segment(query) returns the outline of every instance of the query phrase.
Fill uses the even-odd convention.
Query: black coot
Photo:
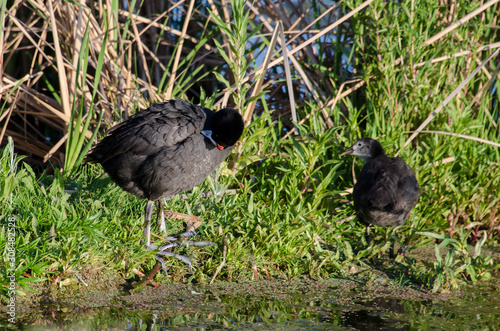
[[[199,184],[228,157],[243,131],[244,126],[241,115],[234,109],[226,108],[217,112],[180,100],[172,100],[162,103],[157,103],[145,110],[138,112],[132,117],[108,130],[105,137],[87,154],[87,161],[100,163],[113,181],[119,185],[122,189],[148,201],[145,210],[145,224],[144,235],[147,239],[146,248],[151,249],[157,248],[150,241],[150,227],[153,210],[153,204],[156,200],[161,225],[160,230],[166,234],[163,206],[163,199],[168,199]]]
[[[350,154],[362,158],[366,163],[359,174],[353,192],[354,208],[360,220],[368,226],[372,224],[380,226],[402,226],[419,199],[420,189],[413,170],[399,157],[390,157],[386,155],[384,149],[378,141],[370,138],[361,138],[354,145],[343,152],[341,156]]]

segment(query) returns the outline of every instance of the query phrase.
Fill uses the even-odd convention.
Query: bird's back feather
[[[358,181],[355,186],[353,191],[354,207],[358,215],[366,223],[384,226],[392,225],[397,226],[404,224],[411,210],[415,206],[420,194],[420,190],[413,171],[400,157],[392,158],[382,154],[368,162],[363,168],[358,177]]]
[[[150,155],[157,149],[161,147],[173,146],[189,138],[194,134],[199,134],[203,128],[206,118],[206,114],[203,107],[193,105],[183,100],[171,100],[173,101],[155,104],[146,110],[138,112],[128,120],[116,125],[107,131],[106,136],[88,155],[88,160],[103,163],[120,154],[129,153],[140,155]]]
[[[101,163],[104,169],[121,188],[137,196],[151,200],[156,200],[160,198],[169,198],[176,194],[189,189],[201,183],[230,154],[232,147],[220,151],[206,138],[201,134],[208,116],[214,115],[211,111],[201,106],[196,106],[181,100],[174,100],[168,102],[156,104],[108,130],[106,137],[98,143],[88,155],[88,161]]]

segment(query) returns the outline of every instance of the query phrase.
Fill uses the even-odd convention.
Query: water
[[[243,330],[425,330],[429,329],[444,330],[500,330],[500,297],[497,283],[467,288],[463,295],[434,296],[418,290],[391,286],[368,286],[346,281],[333,283],[324,281],[297,284],[281,281],[238,284],[227,283],[214,287],[191,287],[186,285],[164,289],[149,288],[136,295],[122,295],[103,297],[96,294],[95,300],[88,298],[58,303],[43,304],[19,318],[17,328],[29,330],[52,330],[56,329],[91,330],[105,329],[126,330],[217,330],[229,328]],[[0,320],[0,328],[15,328],[5,320]]]

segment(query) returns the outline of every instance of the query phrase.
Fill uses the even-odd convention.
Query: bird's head
[[[237,110],[230,108],[224,108],[214,114],[211,123],[211,128],[203,130],[202,134],[206,137],[220,150],[233,146],[240,138],[243,132],[244,125],[242,117]]]
[[[381,144],[376,140],[369,138],[360,138],[357,142],[340,154],[341,156],[350,155],[356,156],[362,159],[366,162],[368,162],[379,155],[386,154]]]

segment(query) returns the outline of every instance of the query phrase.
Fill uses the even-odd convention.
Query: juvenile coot
[[[100,163],[113,181],[124,190],[148,201],[145,208],[145,224],[144,235],[147,239],[146,248],[155,249],[150,240],[151,222],[154,201],[156,201],[160,228],[167,236],[163,211],[163,199],[171,199],[174,195],[190,189],[199,184],[225,160],[242,134],[244,125],[241,115],[234,109],[226,108],[217,112],[180,100],[172,100],[152,105],[147,109],[139,112],[127,120],[116,125],[107,131],[106,136],[87,155],[86,161]]]
[[[360,220],[368,226],[372,224],[380,226],[402,226],[419,199],[420,193],[419,185],[412,169],[399,157],[390,157],[386,155],[384,149],[378,141],[370,138],[361,138],[354,145],[343,152],[341,156],[352,154],[364,160],[365,164],[358,176],[358,180],[354,187],[353,194],[354,208]]]

